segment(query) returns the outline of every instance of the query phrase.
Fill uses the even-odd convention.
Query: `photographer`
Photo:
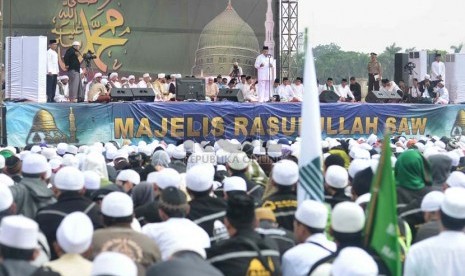
[[[233,67],[229,75],[232,79],[237,79],[238,81],[243,73],[242,67],[239,66],[237,61],[233,65]]]
[[[72,47],[67,50],[64,56],[65,67],[68,72],[69,80],[69,102],[76,102],[78,101],[82,102],[84,98],[84,92],[81,81],[80,72],[80,65],[79,56],[82,54],[79,52],[80,46],[80,42],[76,41],[72,43]]]

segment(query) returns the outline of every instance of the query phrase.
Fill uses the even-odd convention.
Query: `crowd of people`
[[[402,251],[401,259],[405,275],[463,275],[465,271],[461,262],[465,249],[465,153],[465,138],[429,137],[407,138],[399,135],[386,142],[372,134],[368,138],[350,139],[325,138],[322,142],[325,202],[306,200],[298,204],[296,192],[299,179],[298,162],[301,150],[301,141],[284,138],[266,141],[254,140],[250,141],[226,140],[196,142],[189,140],[171,144],[156,140],[134,144],[128,140],[79,146],[61,143],[55,147],[44,144],[27,146],[23,149],[5,147],[0,150],[0,237],[0,275],[311,275],[391,275],[380,257],[364,244],[365,209],[370,200],[371,183],[379,161],[382,144],[389,143],[392,149],[392,171],[396,180],[398,220],[398,241]]]

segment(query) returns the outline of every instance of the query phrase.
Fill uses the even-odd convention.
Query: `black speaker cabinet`
[[[404,70],[404,66],[409,62],[408,55],[407,53],[396,53],[394,63],[395,63],[394,80],[398,85],[400,80],[402,80],[408,85],[409,78],[409,74],[408,72]]]
[[[327,90],[324,91],[323,90],[319,96],[319,99],[321,103],[334,103],[338,101],[340,97],[333,91]]]
[[[228,100],[228,101],[239,102],[244,102],[245,99],[244,98],[242,91],[239,89],[220,89],[217,97],[219,101]]]
[[[133,101],[133,94],[132,89],[128,88],[112,88],[110,91],[111,100],[112,102],[125,101]]]
[[[154,102],[155,98],[155,91],[151,88],[133,88],[132,90],[134,101],[138,100],[148,102]]]
[[[402,99],[401,95],[399,95],[399,93],[395,91],[386,93],[381,91],[371,91],[373,92],[369,92],[365,98],[365,101],[369,103],[393,103],[400,102]]]

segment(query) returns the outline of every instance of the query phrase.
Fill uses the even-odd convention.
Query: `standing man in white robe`
[[[257,69],[258,85],[258,102],[266,102],[270,100],[270,96],[272,92],[272,84],[274,80],[274,72],[275,62],[272,56],[268,52],[269,48],[267,46],[263,46],[262,54],[257,57],[255,64],[255,68]]]
[[[437,53],[435,56],[435,60],[431,65],[431,79],[434,81],[446,81],[445,78],[445,66],[444,62],[441,61],[441,54]]]

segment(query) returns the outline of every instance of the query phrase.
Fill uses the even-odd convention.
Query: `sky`
[[[427,49],[437,49],[451,52],[450,46],[465,43],[465,0],[377,0],[299,0],[299,31],[303,32],[307,26],[312,45],[328,44],[332,42],[340,46],[344,51],[371,52],[382,52],[385,47],[394,43],[404,49],[414,47],[418,50]]]

